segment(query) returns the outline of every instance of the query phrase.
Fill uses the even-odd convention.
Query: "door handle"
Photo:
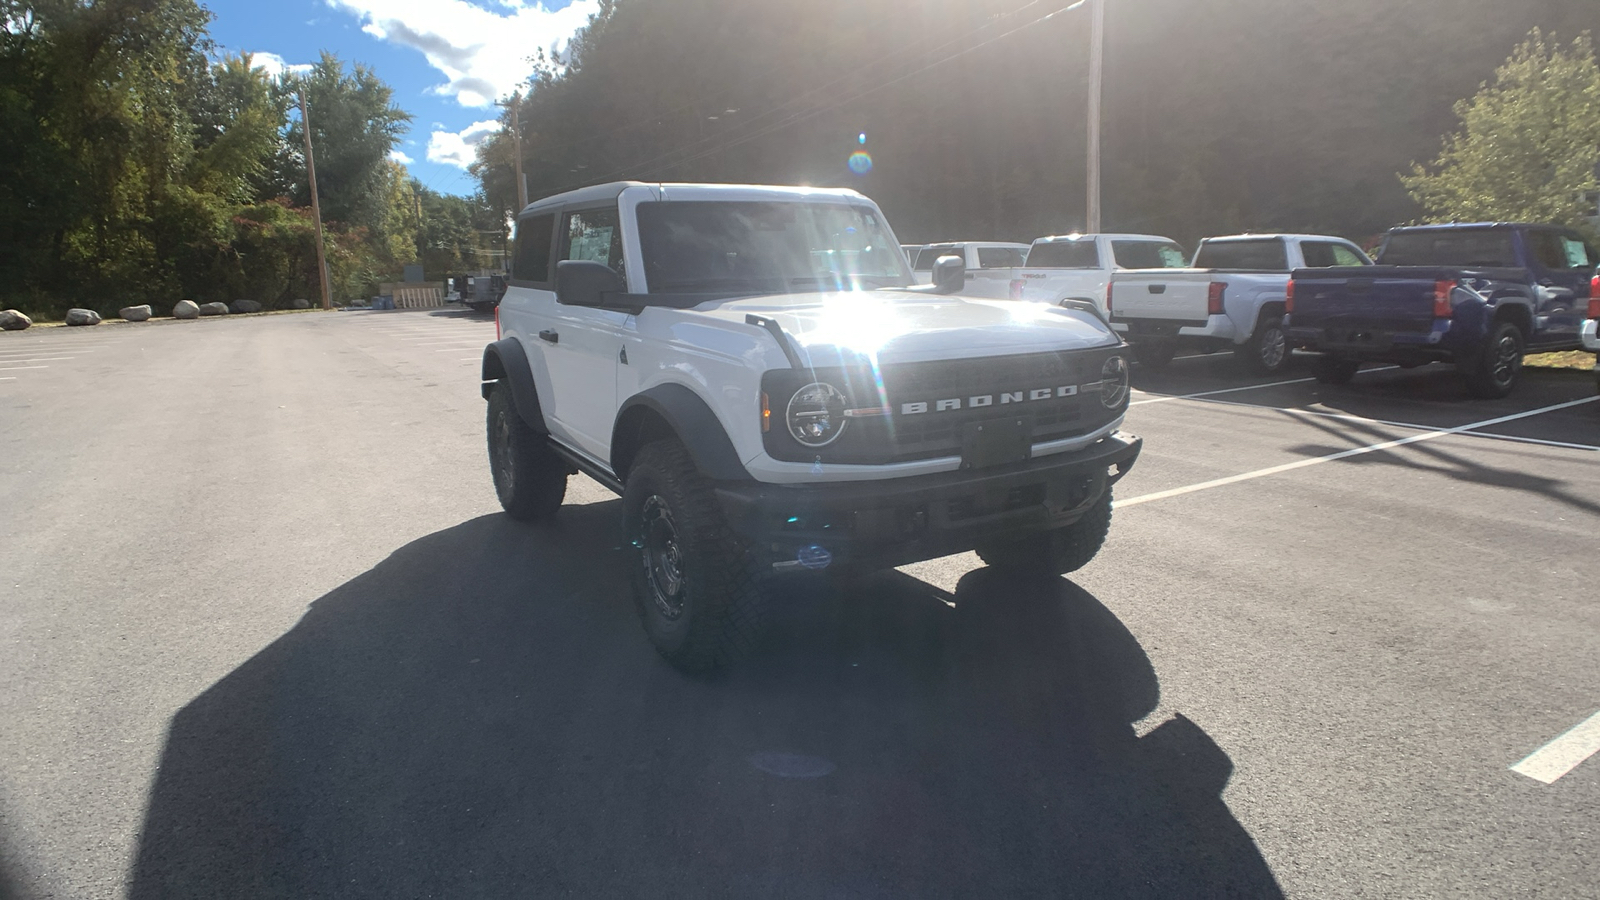
[[[538,334],[540,339],[553,344],[559,343],[559,334],[553,330],[541,330]]]

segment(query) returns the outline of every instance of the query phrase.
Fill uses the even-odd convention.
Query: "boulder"
[[[198,318],[200,314],[200,309],[198,305],[190,300],[181,300],[174,306],[172,314],[174,318],[182,320],[190,320]]]
[[[292,308],[299,310],[303,310],[311,308],[311,304],[310,301],[304,298],[297,298],[292,301]]]
[[[121,309],[119,314],[122,319],[131,322],[143,322],[149,320],[153,314],[152,306],[147,305],[132,306]]]
[[[262,311],[262,304],[256,301],[247,299],[240,299],[233,302],[230,306],[232,312],[237,313],[256,313]]]
[[[211,302],[199,306],[199,314],[202,316],[226,316],[230,311],[227,304],[220,302]]]
[[[68,309],[64,319],[66,325],[73,326],[88,326],[100,324],[102,320],[101,316],[95,311],[81,308]]]
[[[0,330],[13,331],[18,331],[28,328],[32,323],[31,318],[18,310],[8,309],[0,311]]]

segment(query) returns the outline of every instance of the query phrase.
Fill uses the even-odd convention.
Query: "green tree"
[[[1593,45],[1587,33],[1564,47],[1546,39],[1536,28],[1474,97],[1454,106],[1461,128],[1445,138],[1443,150],[1430,169],[1419,165],[1401,181],[1430,217],[1439,220],[1518,220],[1578,225],[1594,211],[1583,195],[1600,187],[1600,70]]]

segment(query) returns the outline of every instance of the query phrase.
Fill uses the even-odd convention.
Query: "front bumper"
[[[866,482],[800,484],[720,483],[715,491],[730,527],[741,536],[758,561],[778,571],[823,568],[869,569],[896,566],[973,549],[979,542],[1017,536],[1072,524],[1133,466],[1143,445],[1140,437],[1117,432],[1078,452],[1051,455],[1008,466]]]

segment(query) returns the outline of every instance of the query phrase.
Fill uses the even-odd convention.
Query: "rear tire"
[[[631,579],[636,607],[649,640],[667,661],[684,672],[702,672],[730,664],[748,653],[758,641],[765,619],[765,577],[729,529],[708,481],[696,468],[686,449],[674,439],[654,441],[640,450],[629,471],[623,495],[624,539],[637,550]]]
[[[1283,371],[1290,364],[1291,352],[1281,315],[1269,315],[1263,317],[1251,338],[1244,344],[1234,346],[1235,357],[1249,370],[1259,374],[1272,374]]]
[[[1056,576],[1076,571],[1089,563],[1099,552],[1108,534],[1112,515],[1112,489],[1108,486],[1100,499],[1076,522],[1067,526],[1027,536],[1021,539],[979,546],[975,552],[987,565],[995,569],[1029,575]]]
[[[1176,345],[1169,341],[1157,341],[1145,343],[1137,343],[1132,346],[1133,357],[1140,365],[1153,369],[1162,369],[1167,367],[1174,358],[1176,351]]]
[[[567,484],[568,466],[523,419],[515,407],[509,385],[502,381],[491,391],[487,417],[488,446],[491,470],[498,499],[508,515],[520,521],[537,521],[553,516],[562,504]]]
[[[1313,373],[1316,380],[1324,384],[1337,385],[1344,385],[1349,383],[1360,369],[1360,361],[1323,354],[1313,365]]]
[[[1520,329],[1513,323],[1506,321],[1495,321],[1488,338],[1477,359],[1457,364],[1464,374],[1468,392],[1480,399],[1498,399],[1509,395],[1520,379],[1524,349],[1524,340]]]

